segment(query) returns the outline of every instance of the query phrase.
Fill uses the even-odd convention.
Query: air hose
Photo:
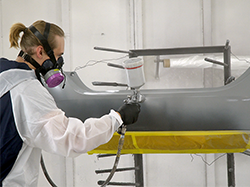
[[[124,125],[122,125],[120,131],[117,133],[121,134],[118,145],[118,148],[115,161],[112,169],[108,177],[105,182],[101,184],[101,187],[104,187],[109,183],[113,176],[117,168],[119,161],[121,153],[121,151],[123,147],[125,135],[126,130],[126,126]],[[57,186],[52,180],[49,175],[47,171],[44,163],[43,157],[41,154],[41,158],[40,163],[44,174],[46,178],[52,187],[57,187]]]
[[[126,126],[124,125],[123,124],[118,132],[121,135],[119,140],[117,153],[116,156],[114,164],[112,169],[108,177],[105,182],[101,184],[101,187],[104,187],[109,183],[113,176],[117,168],[119,161],[121,153],[121,151],[123,147],[125,135],[126,130]],[[53,187],[57,187],[57,186],[52,180],[49,175],[47,171],[44,162],[42,154],[41,157],[40,163],[44,174],[47,180],[50,184]]]
[[[118,149],[116,155],[115,161],[112,169],[108,177],[104,183],[100,185],[102,186],[100,187],[105,187],[110,181],[114,175],[114,174],[116,170],[120,159],[122,147],[123,147],[125,135],[126,130],[126,126],[124,125],[122,125],[120,131],[117,133],[121,134],[118,145]],[[57,186],[52,180],[49,175],[47,171],[44,162],[42,154],[41,157],[40,163],[44,174],[47,180],[50,184],[53,187],[57,187]]]
[[[40,163],[44,174],[47,180],[50,184],[52,187],[57,187],[57,186],[52,180],[49,175],[47,171],[44,163],[43,157],[41,154],[41,158]]]
[[[121,130],[117,133],[121,134],[118,145],[118,148],[114,164],[112,169],[110,173],[105,182],[101,184],[101,187],[104,187],[109,183],[113,176],[117,168],[119,161],[121,153],[122,148],[124,143],[125,134],[126,130],[126,126],[124,125],[122,125],[121,128]]]

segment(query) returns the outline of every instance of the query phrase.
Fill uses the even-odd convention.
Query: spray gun
[[[124,100],[124,103],[128,104],[131,103],[141,103],[145,101],[145,97],[144,96],[140,94],[139,89],[141,87],[145,84],[145,78],[143,68],[143,63],[142,59],[138,58],[132,58],[123,62],[123,66],[125,70],[126,68],[126,72],[128,83],[128,85],[133,92],[132,95],[128,95],[127,97],[128,98]],[[122,125],[118,132],[122,136],[124,136],[126,131],[126,126],[124,125]]]
[[[127,79],[128,81],[128,85],[131,89],[133,92],[133,94],[126,97],[128,98],[124,100],[124,103],[128,103],[126,104],[133,103],[141,103],[145,101],[145,97],[139,93],[139,88],[145,84],[145,78],[143,68],[143,63],[142,59],[138,58],[132,58],[123,62],[123,66],[126,70]],[[126,131],[126,126],[124,125],[122,125],[118,132],[119,133],[120,133],[123,137]]]
[[[123,63],[125,70],[126,68],[126,73],[128,81],[128,85],[134,93],[132,95],[128,95],[124,102],[125,103],[129,104],[130,103],[141,103],[145,101],[145,97],[139,93],[139,88],[145,84],[145,78],[143,68],[143,63],[142,59],[138,58],[132,58],[127,60]],[[112,169],[107,179],[101,183],[99,183],[102,187],[106,186],[109,183],[113,176],[117,168],[119,161],[121,153],[122,147],[123,147],[126,130],[126,126],[124,124],[118,129],[118,133],[121,135],[119,140],[118,147],[118,148],[115,161]]]

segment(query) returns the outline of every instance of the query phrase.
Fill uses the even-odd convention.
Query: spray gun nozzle
[[[143,103],[145,100],[145,96],[144,96],[141,94],[140,93],[138,89],[134,89],[133,92],[133,94],[132,95],[128,95],[127,97],[128,98],[124,100],[124,103]]]

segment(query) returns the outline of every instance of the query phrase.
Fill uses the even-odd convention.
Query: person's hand
[[[119,113],[123,121],[124,126],[125,125],[129,125],[135,123],[137,121],[140,111],[140,105],[136,103],[127,103],[129,104],[124,104],[119,108],[117,112]]]

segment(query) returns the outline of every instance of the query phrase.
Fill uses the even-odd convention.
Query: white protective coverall
[[[57,107],[53,98],[45,88],[40,83],[36,78],[33,70],[11,69],[0,73],[0,96],[9,91],[11,96],[12,105],[14,118],[17,130],[23,142],[22,147],[15,162],[13,167],[8,175],[2,182],[3,186],[13,186],[32,187],[37,186],[40,159],[42,150],[52,153],[69,157],[75,157],[83,153],[85,153],[109,141],[115,132],[122,123],[120,116],[112,109],[108,115],[105,115],[100,118],[90,118],[83,122],[81,120],[74,118],[67,118],[62,110]]]

